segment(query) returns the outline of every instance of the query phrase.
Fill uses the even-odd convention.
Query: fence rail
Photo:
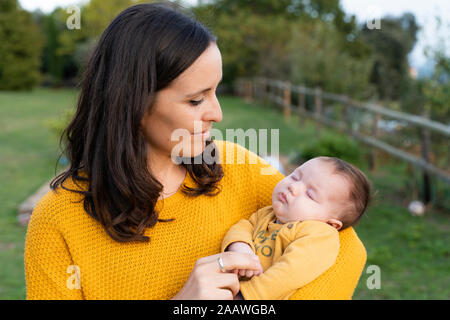
[[[445,139],[450,138],[450,126],[428,119],[427,113],[422,117],[397,111],[380,106],[374,103],[357,101],[343,95],[324,92],[319,88],[310,88],[299,85],[294,85],[287,81],[263,78],[241,78],[236,82],[238,94],[250,101],[254,99],[269,101],[282,108],[285,116],[289,118],[292,112],[314,120],[317,124],[319,131],[321,125],[329,126],[344,132],[372,148],[369,158],[371,170],[375,165],[375,150],[379,149],[391,155],[423,170],[424,194],[424,200],[427,204],[431,199],[430,182],[430,175],[435,176],[450,185],[450,170],[448,161],[445,168],[438,167],[430,161],[431,145],[431,132],[441,136]],[[419,130],[420,135],[421,157],[418,156],[389,144],[379,139],[379,124],[383,117],[398,120]],[[350,114],[355,110],[372,116],[372,130],[369,135],[355,130]],[[341,120],[331,119],[324,115],[324,109],[330,106],[323,101],[340,104],[343,108],[343,116]],[[307,109],[307,97],[312,98],[313,111]],[[297,105],[292,105],[292,97],[297,94]]]

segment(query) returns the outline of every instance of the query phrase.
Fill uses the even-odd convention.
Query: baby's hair
[[[335,172],[347,178],[351,184],[349,197],[352,204],[347,210],[340,215],[340,219],[343,224],[341,230],[357,224],[371,201],[371,183],[362,171],[355,166],[345,161],[335,157],[328,157],[322,156],[317,159],[332,163],[335,169]]]

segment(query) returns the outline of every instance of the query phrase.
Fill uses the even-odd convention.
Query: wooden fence
[[[430,180],[430,175],[438,178],[450,185],[450,171],[448,159],[444,161],[444,165],[440,167],[430,162],[431,150],[431,132],[439,135],[445,139],[450,138],[450,126],[430,120],[425,117],[421,117],[414,115],[400,112],[380,106],[374,103],[366,103],[354,100],[346,96],[324,92],[319,88],[312,89],[299,85],[294,85],[289,82],[264,78],[240,78],[236,83],[236,89],[239,95],[250,101],[254,99],[272,102],[283,110],[285,117],[289,118],[293,112],[315,121],[319,132],[322,125],[332,127],[349,135],[371,147],[369,165],[371,170],[375,169],[376,149],[381,150],[414,166],[423,170],[423,199],[426,204],[431,201]],[[383,117],[400,121],[410,127],[416,128],[420,133],[421,157],[396,147],[380,139],[379,124]],[[365,133],[358,129],[358,125],[350,116],[355,112],[365,115],[370,115],[370,131]],[[334,105],[339,105],[341,109],[341,119],[332,119],[325,114],[325,109],[332,110]],[[294,94],[296,97],[297,104],[293,106]],[[449,144],[445,143],[447,149]],[[309,105],[306,100],[310,101]]]

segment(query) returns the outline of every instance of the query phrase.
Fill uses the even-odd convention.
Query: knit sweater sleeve
[[[72,300],[83,299],[82,292],[80,288],[80,270],[75,266],[63,236],[58,225],[57,219],[58,211],[53,191],[49,191],[39,202],[35,208],[32,215],[28,226],[26,238],[24,259],[26,279],[26,298],[32,300]]]
[[[334,265],[312,282],[304,286],[295,292],[289,299],[292,300],[345,300],[352,299],[353,294],[363,271],[367,257],[367,253],[363,244],[352,227],[339,232],[340,247],[338,256]]]

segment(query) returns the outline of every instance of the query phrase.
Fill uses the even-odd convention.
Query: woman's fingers
[[[235,294],[231,293],[233,292],[227,289],[218,289],[217,293],[217,297],[214,298],[214,300],[233,300]]]
[[[255,255],[237,252],[228,251],[198,259],[196,265],[203,265],[210,264],[214,265],[217,271],[221,271],[218,260],[221,256],[225,270],[229,271],[235,269],[249,269],[256,270],[260,269],[260,265],[258,257]]]
[[[232,297],[234,297],[239,291],[240,287],[238,278],[236,274],[232,273],[225,273],[227,274],[222,274],[216,277],[216,285],[218,288],[225,289],[229,289],[232,293]]]
[[[237,252],[226,252],[198,259],[186,283],[177,295],[172,299],[232,299],[239,291],[239,285],[238,274],[240,270],[244,270],[258,271],[261,267],[258,257],[254,254],[250,254]],[[221,264],[218,262],[221,257]]]
[[[260,263],[258,257],[254,255],[250,254],[241,253],[235,252],[225,252],[221,254],[222,258],[223,265],[225,270],[239,269],[243,269],[260,270]],[[219,264],[217,260],[217,266],[218,270],[220,270]]]

